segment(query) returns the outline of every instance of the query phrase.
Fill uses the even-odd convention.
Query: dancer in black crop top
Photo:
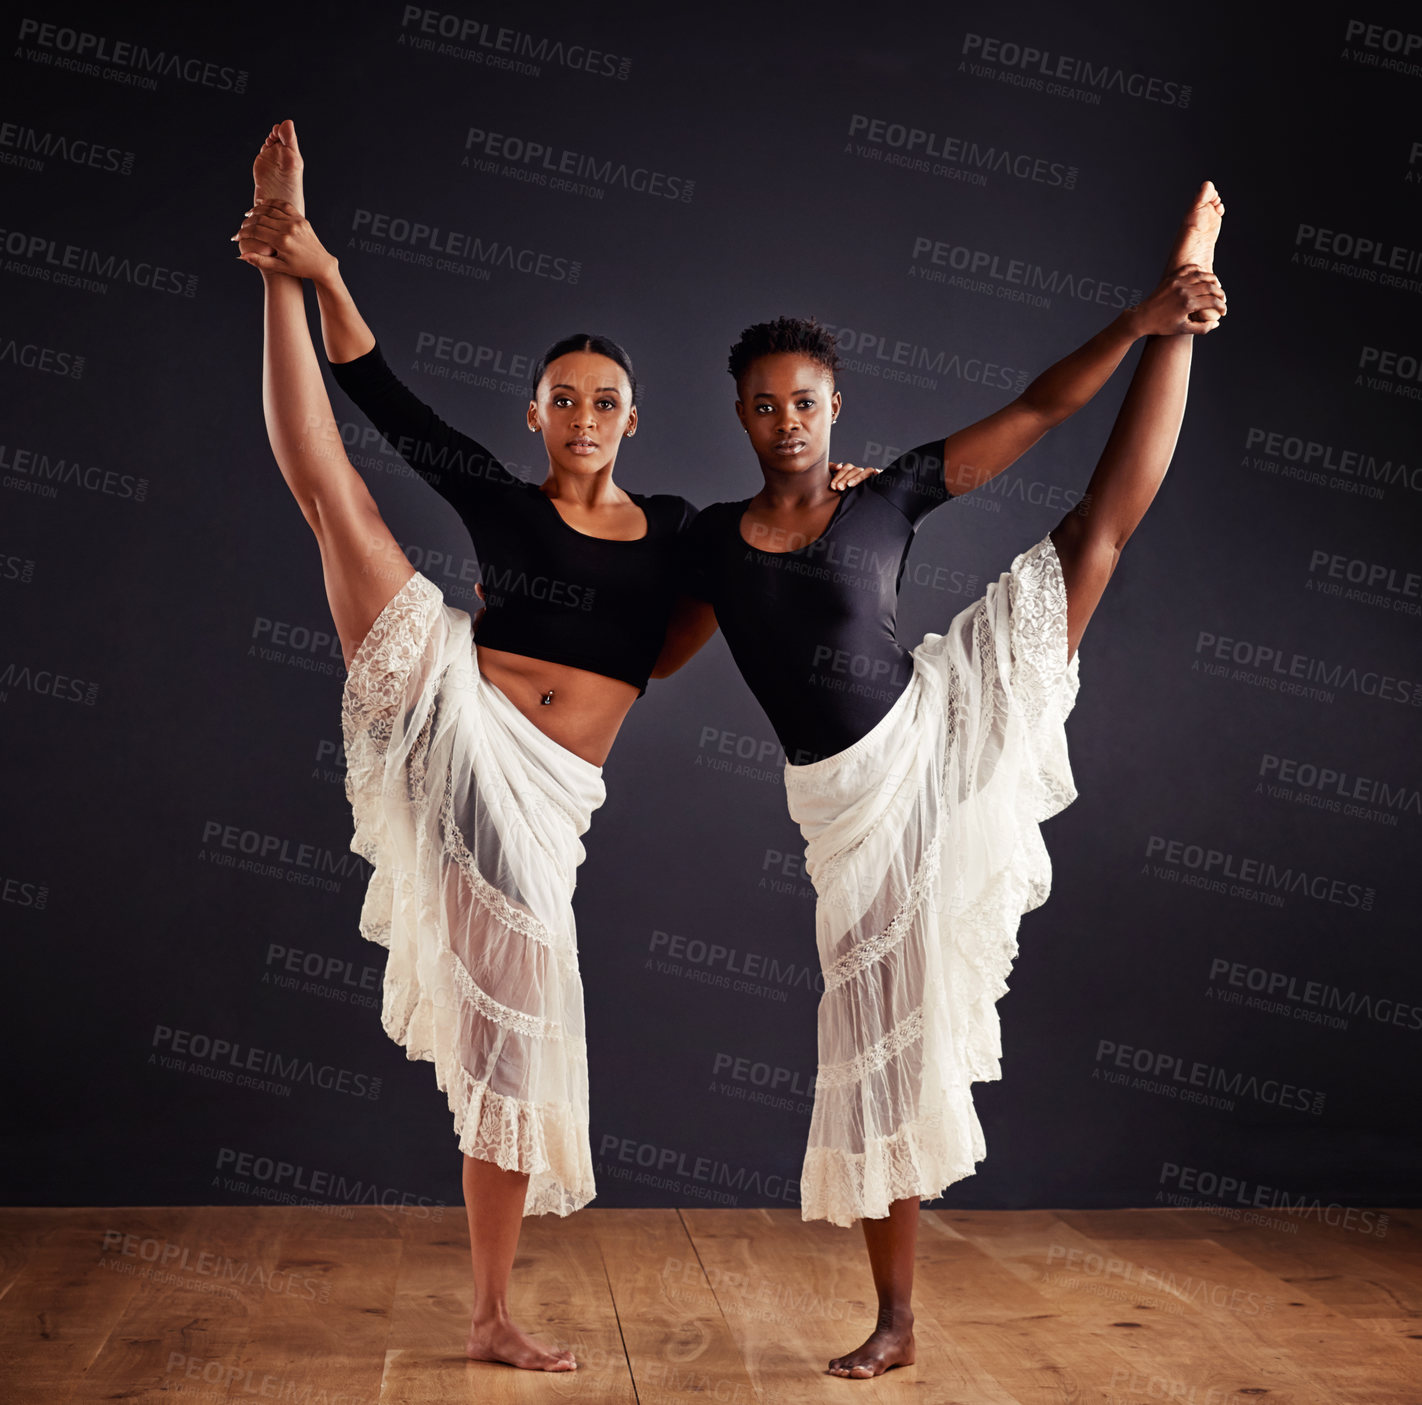
[[[838,497],[827,488],[830,429],[841,409],[834,339],[815,323],[786,318],[748,328],[730,354],[739,414],[765,480],[755,497],[708,506],[691,526],[687,589],[712,605],[737,664],[785,746],[791,811],[816,852],[816,934],[825,980],[818,1018],[821,1063],[801,1188],[806,1215],[861,1218],[879,1303],[878,1324],[863,1345],[828,1365],[838,1377],[867,1378],[916,1359],[911,1302],[918,1206],[979,1160],[977,1119],[961,1103],[965,1085],[994,1075],[986,1025],[1020,915],[1045,897],[1022,855],[1042,842],[1034,825],[1071,799],[1064,787],[1047,797],[1041,772],[1060,775],[1064,716],[1075,696],[1075,650],[1123,547],[1152,501],[1169,465],[1183,414],[1193,336],[1216,328],[1227,307],[1210,265],[1224,207],[1207,181],[1183,222],[1160,287],[986,420],[899,457],[877,478]],[[1082,504],[1013,564],[1023,568],[910,652],[896,637],[897,595],[915,529],[930,510],[987,482],[1093,396],[1139,337],[1148,342]],[[935,886],[966,852],[976,886],[967,894]],[[978,710],[960,717],[958,692]]]
[[[300,214],[300,163],[290,122],[270,134],[254,167],[259,196],[238,233],[243,258],[261,269],[267,296],[263,398],[273,453],[319,544],[328,599],[350,673],[343,698],[342,731],[359,749],[361,771],[346,774],[363,853],[375,867],[362,915],[362,934],[391,948],[382,1022],[409,1056],[434,1062],[459,1136],[476,1287],[466,1355],[536,1370],[573,1370],[572,1353],[547,1349],[519,1329],[508,1316],[508,1284],[524,1213],[574,1209],[591,1195],[586,1055],[570,896],[587,818],[601,801],[600,765],[657,656],[668,609],[672,541],[691,510],[678,500],[634,499],[610,483],[617,448],[636,426],[635,385],[625,353],[610,342],[582,337],[554,347],[536,373],[528,420],[549,450],[551,495],[511,478],[483,447],[455,433],[394,380],[353,309],[361,366],[349,376],[366,390],[375,422],[460,511],[479,541],[492,625],[508,652],[479,644],[477,661],[445,658],[467,636],[468,622],[413,570],[343,450],[306,326],[301,277],[328,276],[334,265]],[[370,640],[378,672],[358,660]]]
[[[479,560],[485,609],[479,624],[479,646],[569,666],[625,681],[643,692],[663,646],[674,598],[680,559],[678,537],[696,513],[687,499],[672,495],[626,494],[646,515],[646,534],[629,540],[594,537],[569,526],[542,488],[509,473],[483,445],[451,427],[395,377],[378,344],[362,355],[330,365],[337,383],[404,459],[453,506],[470,533]]]

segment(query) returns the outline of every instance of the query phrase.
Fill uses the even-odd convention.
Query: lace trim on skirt
[[[461,1152],[531,1176],[524,1213],[571,1213],[595,1195],[590,1149],[583,1000],[571,903],[585,830],[604,797],[601,770],[547,738],[478,672],[469,615],[446,605],[437,586],[417,572],[387,604],[353,658],[342,696],[342,727],[347,759],[346,791],[356,825],[350,847],[374,865],[361,910],[360,933],[388,949],[381,1024],[411,1059],[433,1062],[437,1086],[446,1094]]]
[[[1066,591],[1054,545],[1047,536],[1027,551],[940,635],[930,633],[913,652],[915,675],[888,715],[864,738],[838,755],[785,770],[789,808],[807,840],[806,868],[817,888],[817,943],[826,986],[819,1008],[819,1075],[801,1184],[803,1217],[847,1224],[861,1217],[884,1217],[895,1198],[932,1198],[972,1172],[987,1150],[969,1085],[1000,1077],[1001,1039],[996,1003],[1006,991],[1022,914],[1046,901],[1052,868],[1038,825],[1076,798],[1063,725],[1079,690],[1079,654],[1067,662]]]

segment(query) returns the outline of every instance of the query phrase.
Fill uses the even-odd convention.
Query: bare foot
[[[1185,265],[1193,265],[1212,272],[1214,248],[1220,231],[1225,208],[1213,183],[1207,180],[1202,185],[1192,205],[1181,222],[1176,241],[1167,264],[1167,274]]]
[[[552,1351],[541,1346],[504,1317],[483,1323],[472,1322],[466,1349],[467,1357],[474,1360],[498,1362],[523,1369],[543,1371],[568,1371],[577,1369],[577,1363],[571,1351]]]
[[[832,1360],[828,1367],[828,1374],[851,1379],[871,1379],[895,1367],[913,1365],[915,1360],[915,1343],[912,1326],[912,1316],[907,1321],[896,1324],[891,1320],[886,1326],[880,1318],[881,1323],[863,1344],[853,1352]]]
[[[304,215],[304,162],[300,152],[293,120],[286,119],[271,129],[253,163],[254,200],[287,200]]]

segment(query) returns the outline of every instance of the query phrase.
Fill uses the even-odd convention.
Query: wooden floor
[[[588,1210],[570,1218],[526,1220],[515,1280],[515,1313],[527,1327],[576,1350],[583,1368],[554,1377],[466,1361],[461,1354],[472,1298],[464,1213],[351,1209],[182,1207],[0,1210],[0,1398],[9,1403],[271,1400],[297,1405],[368,1405],[584,1401],[594,1405],[741,1405],[858,1400],[1008,1405],[1014,1402],[1211,1405],[1258,1400],[1344,1405],[1415,1405],[1422,1400],[1422,1211],[1389,1211],[1385,1237],[1374,1219],[1334,1226],[1273,1213],[1254,1225],[1201,1210],[926,1213],[918,1257],[918,1364],[868,1383],[825,1376],[826,1359],[859,1343],[871,1322],[872,1291],[858,1233],[800,1221],[797,1210]]]

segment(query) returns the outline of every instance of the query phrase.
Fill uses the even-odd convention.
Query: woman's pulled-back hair
[[[835,340],[830,332],[815,319],[781,317],[771,321],[754,324],[744,329],[729,354],[728,370],[739,385],[744,373],[753,362],[766,355],[787,352],[803,355],[824,367],[833,378],[839,364]]]
[[[539,386],[549,364],[564,355],[573,352],[589,352],[602,355],[618,364],[627,376],[634,406],[638,399],[638,384],[630,356],[620,344],[608,337],[580,332],[563,338],[551,345],[538,362],[532,374],[531,398],[537,399]]]

